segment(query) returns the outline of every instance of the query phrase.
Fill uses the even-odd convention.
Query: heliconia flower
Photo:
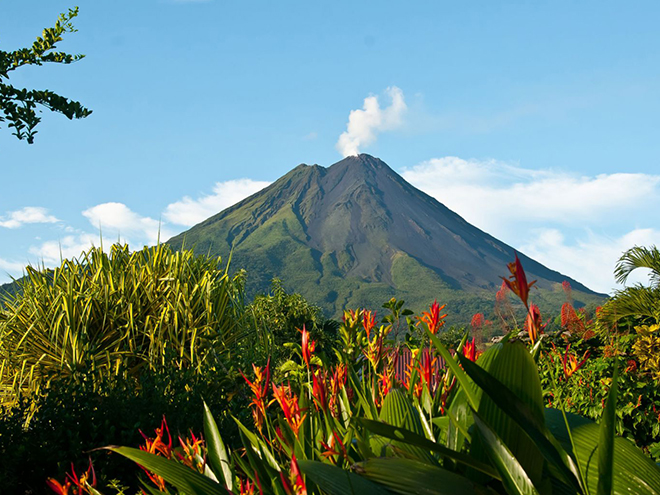
[[[482,313],[478,313],[473,315],[471,322],[471,326],[474,331],[477,331],[483,327],[485,318],[483,314]]]
[[[313,396],[315,404],[317,410],[321,409],[322,411],[327,413],[328,409],[327,386],[326,388],[327,378],[327,373],[324,369],[323,373],[317,370],[313,375]]]
[[[179,440],[183,453],[175,452],[176,457],[185,465],[190,468],[199,471],[200,473],[204,473],[205,465],[205,461],[202,450],[203,440],[196,437],[191,431],[190,438],[183,439],[180,435]]]
[[[370,362],[374,370],[377,370],[380,362],[383,356],[383,337],[384,336],[380,335],[376,338],[375,338],[369,342],[366,348],[363,352],[368,361]]]
[[[172,456],[172,440],[165,417],[164,415],[160,427],[155,429],[156,437],[153,439],[148,438],[140,429],[140,433],[145,440],[145,445],[138,447],[142,450],[152,454],[161,455],[170,460]],[[166,432],[167,436],[167,442],[163,441]]]
[[[270,357],[264,370],[259,367],[252,365],[255,376],[254,381],[250,381],[241,370],[241,374],[249,386],[254,395],[251,405],[252,409],[253,417],[256,426],[261,432],[266,413],[268,388],[270,383]]]
[[[389,373],[384,373],[380,376],[379,385],[379,389],[381,400],[384,400],[393,387],[392,378]]]
[[[291,390],[290,385],[277,387],[274,383],[273,386],[273,394],[284,414],[286,420],[297,439],[299,430],[307,414],[301,414],[301,410],[299,407],[298,398]]]
[[[440,311],[445,308],[446,305],[439,306],[436,299],[431,306],[429,312],[422,312],[423,317],[417,317],[418,320],[417,325],[423,322],[427,325],[427,327],[432,334],[436,334],[440,328],[444,325],[443,319],[448,315],[446,314],[440,315]]]
[[[590,351],[588,350],[583,354],[582,359],[578,362],[578,357],[573,353],[569,353],[570,345],[572,344],[567,344],[567,345],[562,362],[565,376],[567,379],[584,365],[590,354]]]
[[[291,458],[291,467],[288,480],[284,475],[284,471],[280,471],[280,477],[287,495],[307,495],[307,490],[298,465],[295,454]]]
[[[338,417],[339,413],[339,402],[338,398],[342,388],[344,387],[347,381],[347,373],[346,364],[341,363],[337,364],[330,378],[330,390],[329,407],[331,412],[334,417]]]
[[[429,348],[424,348],[420,361],[416,368],[420,377],[421,383],[426,385],[430,394],[433,395],[439,382],[439,370],[436,365],[438,357],[432,357],[432,354],[429,350]]]
[[[303,360],[308,368],[309,367],[312,355],[315,349],[316,342],[314,340],[310,340],[310,336],[304,324],[302,330],[298,330],[302,333],[302,354]]]
[[[462,352],[465,357],[471,361],[475,362],[479,356],[480,353],[478,352],[476,347],[475,338],[473,337],[471,343],[470,341],[466,341],[462,349]]]
[[[356,326],[360,316],[361,312],[360,310],[345,310],[342,319],[343,323],[351,327]]]
[[[328,443],[326,443],[321,439],[320,443],[324,451],[320,454],[327,459],[328,458],[334,463],[336,464],[334,457],[341,456],[345,459],[347,459],[347,453],[343,443],[340,438],[334,430],[328,439]],[[339,450],[336,448],[335,443],[339,444]]]
[[[536,281],[532,281],[531,283],[527,283],[527,279],[521,263],[516,252],[515,255],[515,261],[508,264],[509,271],[511,272],[511,276],[507,279],[501,276],[508,288],[518,296],[526,307],[528,307],[528,301],[529,291]]]
[[[259,492],[258,491],[259,495],[263,495],[263,490],[258,475],[255,470],[254,476],[255,475],[256,480],[255,484],[248,479],[240,481],[240,495],[255,495],[255,488],[258,488]]]
[[[367,339],[369,340],[371,331],[374,327],[376,323],[376,312],[368,311],[362,311],[363,321],[363,327],[367,335]]]
[[[532,345],[538,340],[538,336],[543,332],[545,326],[542,322],[542,318],[539,307],[535,304],[532,303],[529,307],[527,316],[525,322],[525,328],[530,338]]]
[[[500,288],[496,294],[496,303],[500,303],[504,302],[507,293],[509,289],[505,279],[503,281]]]
[[[71,494],[81,495],[84,493],[90,494],[93,492],[89,489],[96,487],[97,481],[95,471],[90,457],[88,467],[85,473],[79,477],[77,476],[73,462],[71,465],[71,473],[67,473],[65,477],[65,483],[63,485],[53,478],[49,478],[46,482],[49,487],[56,493],[59,495],[69,495],[69,490],[74,486],[78,489]]]

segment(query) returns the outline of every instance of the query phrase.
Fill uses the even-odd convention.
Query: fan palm
[[[605,322],[613,324],[625,318],[630,317],[640,320],[640,323],[647,323],[660,322],[660,250],[655,246],[648,247],[636,246],[625,252],[617,262],[614,272],[615,278],[618,283],[625,284],[632,272],[640,268],[650,269],[648,286],[638,283],[617,291],[613,297],[603,308],[600,316]]]

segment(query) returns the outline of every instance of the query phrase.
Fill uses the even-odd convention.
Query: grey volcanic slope
[[[448,309],[464,322],[475,310],[490,312],[502,276],[509,274],[506,264],[514,259],[514,249],[475,227],[433,198],[413,187],[381,160],[365,154],[347,158],[329,167],[300,165],[263,190],[167,241],[175,248],[192,247],[198,252],[227,257],[233,246],[232,267],[245,267],[248,271],[249,293],[266,291],[273,276],[281,278],[287,286],[320,305],[331,315],[337,316],[344,309],[361,306],[376,308],[391,297],[407,300],[417,311],[435,300],[449,302]],[[540,303],[561,304],[562,296],[557,286],[566,279],[572,284],[574,298],[583,303],[597,302],[604,297],[581,284],[518,253],[530,279],[537,279],[538,291],[532,295]]]

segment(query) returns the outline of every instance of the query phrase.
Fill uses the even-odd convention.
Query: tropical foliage
[[[79,14],[77,7],[65,14],[61,14],[53,27],[44,29],[41,37],[37,38],[30,48],[24,48],[8,52],[0,50],[0,119],[0,123],[7,121],[8,128],[14,128],[13,134],[20,140],[26,139],[29,144],[33,144],[37,126],[41,120],[37,111],[37,105],[62,114],[71,119],[78,119],[88,117],[92,112],[79,103],[68,99],[48,90],[32,90],[16,88],[7,82],[11,72],[21,67],[29,65],[40,65],[47,63],[71,64],[82,59],[84,55],[71,55],[64,52],[55,52],[56,44],[62,40],[64,34],[76,31],[71,21]]]
[[[256,367],[244,377],[252,397],[252,426],[236,417],[241,439],[240,445],[226,445],[208,408],[204,412],[204,439],[193,435],[174,442],[165,421],[140,448],[108,447],[141,465],[145,472],[144,489],[150,492],[239,494],[368,493],[657,493],[660,489],[660,469],[631,442],[616,436],[619,369],[617,356],[610,359],[614,373],[607,383],[600,425],[560,409],[544,408],[544,393],[537,363],[545,337],[541,315],[529,300],[532,283],[528,282],[518,259],[510,265],[509,287],[529,310],[522,341],[515,331],[480,355],[475,340],[467,341],[467,333],[454,353],[438,340],[444,316],[438,303],[418,318],[406,322],[424,330],[416,344],[391,338],[401,315],[392,314],[379,325],[372,311],[347,312],[340,328],[335,365],[314,354],[314,341],[304,329],[301,336],[300,352],[285,381],[272,379],[270,366]],[[89,467],[82,477],[70,472],[64,481],[50,480],[51,486],[61,494],[73,487],[95,494],[93,470]],[[569,345],[562,360],[563,381],[575,380],[590,356],[571,353]],[[398,365],[403,356],[409,356],[404,367]]]

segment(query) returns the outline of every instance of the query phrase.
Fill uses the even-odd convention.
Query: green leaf
[[[474,482],[467,478],[442,468],[409,459],[391,458],[374,458],[354,466],[355,472],[379,484],[383,485],[392,492],[404,495],[476,495],[491,493],[485,487]]]
[[[372,432],[387,438],[410,444],[429,451],[435,452],[444,457],[451,458],[457,462],[470,467],[496,479],[500,479],[499,473],[489,465],[478,461],[466,454],[452,450],[440,444],[431,441],[415,433],[400,427],[395,427],[384,423],[363,418],[359,418],[358,422]]]
[[[167,482],[179,490],[187,495],[226,495],[226,489],[222,486],[209,478],[173,460],[169,460],[159,456],[145,452],[141,450],[127,447],[113,447],[106,448],[132,460],[152,472],[160,476]]]
[[[589,493],[596,493],[599,480],[598,460],[599,456],[600,429],[598,425],[592,421],[579,415],[568,413],[566,415],[575,447],[575,452],[572,451],[571,443],[561,410],[548,408],[545,412],[547,425],[553,435],[559,440],[566,450],[578,459],[581,469],[584,474]],[[613,448],[614,452],[613,461],[613,493],[617,494],[654,495],[660,495],[660,468],[637,447],[627,439],[615,436]]]
[[[302,472],[325,493],[332,495],[346,495],[350,494],[367,495],[380,495],[388,493],[385,489],[366,479],[349,471],[330,464],[307,460],[297,460],[299,467]]]
[[[465,393],[469,403],[473,409],[478,409],[479,397],[474,385],[465,373],[456,362],[444,345],[440,341],[440,340],[427,329],[426,332],[437,351],[439,352],[445,362],[445,364],[452,372],[456,377],[461,388]]]
[[[616,406],[618,391],[618,363],[615,361],[612,380],[605,407],[601,421],[599,435],[599,443],[598,468],[599,478],[597,488],[597,495],[609,495],[612,493],[613,483],[614,447],[616,411]]]
[[[209,463],[214,473],[218,478],[221,473],[228,491],[233,490],[233,475],[229,456],[214,419],[206,403],[204,401],[204,431],[208,454]]]
[[[561,446],[546,427],[544,421],[544,417],[539,418],[526,403],[494,377],[478,365],[459,355],[459,360],[468,375],[497,406],[503,411],[529,436],[545,459],[556,467],[562,478],[577,490],[581,490],[579,470],[575,462]]]
[[[502,478],[502,482],[508,494],[527,495],[539,495],[531,480],[521,465],[504,443],[497,435],[481,418],[477,412],[473,412],[475,424],[483,438],[482,444]]]

